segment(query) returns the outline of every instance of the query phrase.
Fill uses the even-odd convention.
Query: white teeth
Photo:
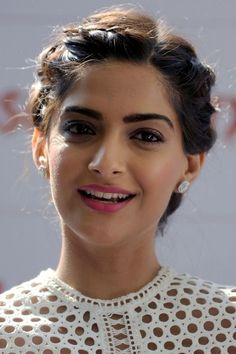
[[[112,193],[105,193],[97,191],[85,190],[86,194],[94,196],[98,198],[103,198],[108,200],[111,199],[119,199],[117,198],[123,199],[127,198],[129,196],[128,194]]]
[[[118,194],[118,197],[122,199],[126,198],[128,195],[120,194]]]
[[[98,192],[94,193],[92,192],[91,194],[96,196],[100,198],[104,197],[103,196],[103,193],[102,192]]]

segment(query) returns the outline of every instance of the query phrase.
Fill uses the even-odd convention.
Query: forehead
[[[62,110],[67,106],[76,105],[80,105],[95,109],[108,114],[111,112],[116,115],[123,115],[133,113],[141,113],[154,112],[171,116],[175,120],[177,119],[175,111],[170,102],[167,91],[167,86],[163,77],[155,68],[147,64],[139,64],[124,62],[110,62],[93,64],[85,68],[81,77],[68,92],[65,97],[61,105]]]

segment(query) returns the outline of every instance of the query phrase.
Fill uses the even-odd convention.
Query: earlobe
[[[34,162],[37,168],[39,165],[39,158],[40,156],[44,156],[44,145],[45,145],[42,133],[38,128],[34,128],[33,134],[32,137],[32,153]]]
[[[189,181],[190,183],[194,181],[198,176],[200,173],[204,163],[206,157],[206,153],[202,152],[204,153],[201,153],[193,155],[189,155],[187,156],[188,162],[188,168],[185,174],[185,179]]]
[[[48,166],[46,152],[46,147],[45,138],[42,134],[42,133],[38,128],[34,128],[34,130],[32,138],[32,149],[33,159],[36,166],[39,171],[41,171],[44,176],[48,176]]]
[[[191,155],[187,155],[187,168],[184,173],[181,180],[180,180],[178,185],[176,188],[175,192],[177,193],[184,194],[188,189],[191,184],[197,177],[200,173],[205,160],[206,154],[204,153],[199,153],[201,154]]]
[[[182,194],[184,194],[188,189],[190,185],[190,184],[191,183],[186,180],[185,180],[181,182],[178,187],[176,192]]]

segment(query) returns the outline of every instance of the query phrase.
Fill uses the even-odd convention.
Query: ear
[[[201,153],[193,155],[187,155],[187,164],[188,166],[185,172],[184,179],[191,183],[195,180],[200,173],[203,166],[204,162],[206,158],[206,153],[204,152],[202,153]]]
[[[32,154],[34,163],[37,168],[41,165],[41,161],[45,161],[46,168],[45,173],[45,174],[48,178],[48,165],[47,152],[46,139],[42,132],[37,128],[34,128],[32,139]]]

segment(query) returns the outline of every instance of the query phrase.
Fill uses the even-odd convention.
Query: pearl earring
[[[44,177],[46,176],[47,160],[44,156],[40,156],[39,159],[39,163],[40,163],[38,167],[38,171],[40,175]]]
[[[178,187],[177,189],[178,193],[183,194],[187,191],[190,185],[190,182],[189,182],[186,180],[182,182],[181,183]]]

